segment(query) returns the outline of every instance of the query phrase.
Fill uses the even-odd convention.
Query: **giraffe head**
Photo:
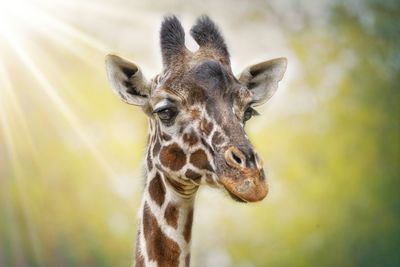
[[[194,185],[207,184],[224,187],[233,198],[239,201],[250,202],[261,200],[269,193],[262,161],[254,149],[246,134],[244,127],[247,120],[258,113],[253,108],[266,102],[275,92],[288,64],[285,58],[278,58],[247,67],[237,78],[231,71],[228,49],[216,25],[208,17],[204,16],[199,18],[190,31],[191,35],[199,45],[199,49],[193,53],[185,47],[185,33],[177,17],[168,17],[163,21],[160,32],[163,72],[148,82],[136,64],[114,55],[107,56],[106,62],[108,75],[112,88],[125,103],[140,106],[150,119],[150,134],[147,158],[147,170],[163,173],[167,179],[181,194],[185,195],[186,185]]]

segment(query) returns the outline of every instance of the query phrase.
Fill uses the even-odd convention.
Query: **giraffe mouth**
[[[235,177],[221,176],[220,181],[223,185],[231,197],[235,200],[241,202],[255,202],[263,200],[267,196],[268,192],[268,188],[263,171],[256,170],[245,170],[246,174],[240,177]]]
[[[249,202],[237,196],[231,192],[227,190],[228,193],[232,199],[238,202],[244,203],[248,203]]]

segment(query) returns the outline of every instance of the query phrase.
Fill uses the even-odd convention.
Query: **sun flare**
[[[11,30],[15,30],[16,27],[22,27],[21,22],[25,19],[33,19],[35,15],[35,11],[31,1],[27,0],[0,0],[0,34],[5,31]]]
[[[9,181],[8,184],[14,184],[16,191],[15,193],[21,206],[23,218],[29,231],[28,242],[34,253],[33,258],[38,265],[42,266],[42,246],[37,236],[37,231],[33,222],[32,206],[27,197],[26,186],[28,179],[32,174],[25,173],[24,162],[28,156],[30,162],[35,165],[40,159],[41,152],[38,148],[37,137],[33,130],[37,127],[44,128],[49,125],[32,125],[31,119],[34,114],[45,117],[51,115],[51,121],[57,121],[61,118],[62,122],[71,132],[73,136],[97,164],[102,173],[112,182],[116,175],[105,156],[96,146],[85,127],[83,122],[76,113],[76,103],[63,97],[63,91],[65,87],[53,79],[54,74],[62,71],[49,66],[37,59],[51,44],[55,44],[58,49],[63,49],[63,57],[71,57],[93,68],[92,64],[85,56],[86,51],[81,48],[86,47],[98,52],[101,56],[109,50],[103,43],[98,41],[91,35],[81,31],[66,21],[59,18],[52,10],[59,10],[64,0],[47,1],[43,0],[0,0],[0,147],[4,147],[0,152],[4,154],[11,172],[10,176],[14,178],[13,182]],[[28,94],[41,96],[35,100],[27,96],[26,88],[30,89]],[[71,83],[67,89],[71,92],[76,86]],[[46,54],[50,60],[54,54]],[[14,243],[15,249],[21,245]],[[29,107],[25,104],[29,100]],[[20,153],[22,148],[25,153]]]
[[[44,10],[40,8],[40,3],[46,3],[46,0],[40,1],[18,0],[10,1],[0,0],[0,42],[6,43],[15,56],[23,66],[37,82],[39,85],[38,89],[47,96],[69,124],[73,127],[75,133],[81,140],[83,144],[87,146],[94,156],[101,164],[108,175],[112,175],[111,169],[85,133],[81,129],[83,128],[79,120],[68,103],[59,96],[57,85],[52,84],[47,77],[46,70],[41,70],[32,58],[34,56],[29,53],[30,50],[24,39],[26,34],[41,34],[53,39],[57,40],[69,38],[76,39],[85,44],[97,50],[105,53],[107,49],[104,45],[97,41],[92,37],[79,31],[67,23],[60,20]],[[7,77],[8,85],[4,84],[5,78],[0,82],[2,88],[10,88],[13,86],[11,77]],[[13,93],[13,103],[18,101],[17,93],[14,89],[7,90]],[[5,94],[2,98],[4,102],[8,101]],[[79,54],[79,50],[70,48],[77,54]],[[7,69],[7,62],[4,62],[3,68]],[[6,71],[3,71],[4,78]]]

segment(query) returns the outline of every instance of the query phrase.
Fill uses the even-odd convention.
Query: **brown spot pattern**
[[[212,138],[212,144],[215,146],[223,143],[224,139],[220,132],[216,131],[215,131]]]
[[[183,141],[189,145],[191,146],[195,145],[198,141],[198,139],[196,135],[192,130],[190,133],[185,133],[183,136]]]
[[[155,176],[151,181],[149,187],[149,192],[152,199],[160,206],[163,204],[165,197],[166,189],[165,191],[165,186],[158,172],[157,172]]]
[[[149,207],[146,202],[143,213],[143,222],[144,236],[146,240],[146,247],[149,258],[149,260],[153,260],[157,262],[158,266],[169,267],[175,267],[179,266],[179,261],[180,249],[177,243],[168,237],[164,234],[159,226],[155,217],[151,212]]]
[[[211,122],[209,122],[205,119],[204,118],[201,122],[201,123],[200,127],[203,132],[208,136],[211,132],[213,128],[213,123]]]
[[[193,208],[190,208],[189,212],[188,210],[187,218],[185,224],[183,235],[187,243],[190,242],[191,238],[191,234],[193,219]]]
[[[190,162],[195,166],[200,169],[205,169],[211,171],[213,171],[206,154],[202,149],[199,149],[197,150],[191,154],[190,158]]]
[[[173,144],[163,147],[160,152],[160,162],[165,166],[169,168],[174,171],[178,171],[179,170],[185,165],[186,161],[186,156],[184,152],[179,146],[178,144],[174,143]]]
[[[165,211],[165,212],[164,216],[168,224],[174,228],[177,229],[178,223],[179,210],[178,210],[177,206],[171,203],[169,203]]]
[[[163,132],[161,137],[162,137],[163,140],[167,141],[171,140],[171,136]]]
[[[202,175],[190,169],[187,169],[186,173],[185,171],[185,176],[190,179],[196,181],[200,180]]]

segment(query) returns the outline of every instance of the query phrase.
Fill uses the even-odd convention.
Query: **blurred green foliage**
[[[282,23],[291,51],[297,58],[303,76],[290,81],[288,97],[302,92],[304,111],[290,112],[257,131],[248,133],[268,165],[272,181],[271,197],[258,205],[240,205],[206,187],[201,191],[198,200],[194,227],[193,266],[400,266],[400,200],[399,196],[400,154],[400,7],[398,1],[352,1],[352,8],[345,2],[331,2],[327,21],[319,23],[304,14],[298,14],[304,24],[300,29]],[[16,81],[15,87],[26,92],[19,92],[26,130],[20,130],[23,124],[11,102],[3,103],[4,119],[9,127],[0,132],[0,266],[129,266],[132,260],[136,227],[135,215],[141,195],[141,161],[146,141],[146,118],[136,109],[123,105],[111,96],[102,71],[74,63],[63,54],[63,47],[52,51],[35,51],[35,62],[55,71],[50,79],[57,80],[57,89],[62,99],[72,102],[82,129],[76,129],[61,116],[55,115],[41,96],[31,88],[41,86],[31,77]],[[257,11],[260,5],[271,13],[278,12],[265,3],[255,2],[247,19],[258,21]],[[13,77],[21,74],[16,63],[7,67]],[[88,141],[76,138],[80,130],[88,134]],[[259,117],[250,122],[249,129],[264,119]],[[89,50],[85,52],[89,60],[95,56]],[[60,55],[49,60],[47,55]],[[62,69],[58,68],[61,61],[65,64]],[[73,85],[76,90],[66,90]],[[10,55],[7,62],[13,62]]]

